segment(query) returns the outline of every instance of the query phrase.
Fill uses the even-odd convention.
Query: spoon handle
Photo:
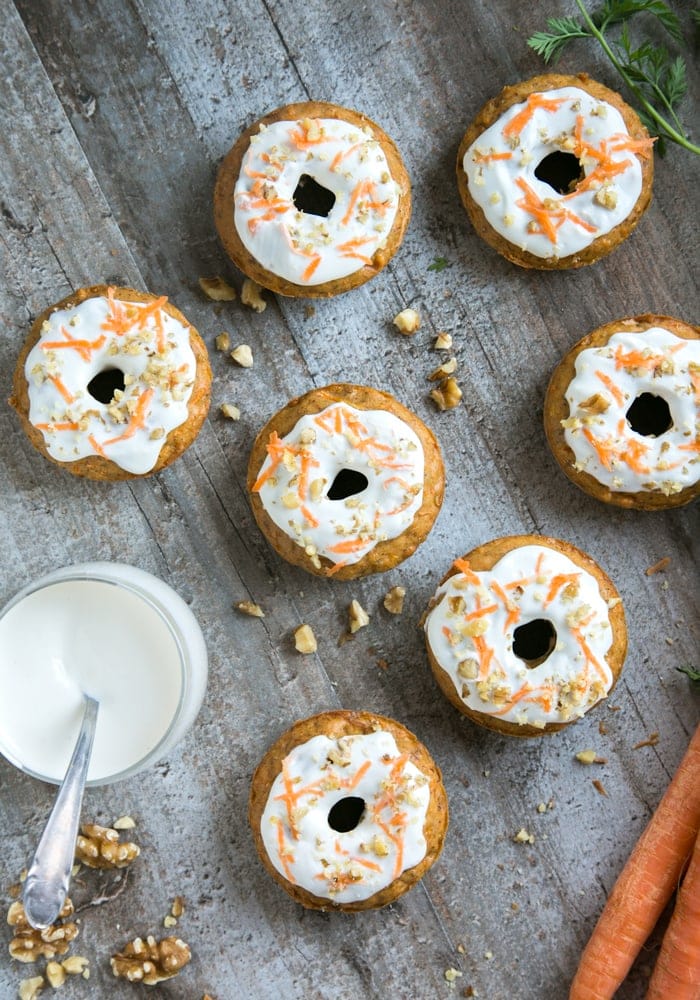
[[[99,702],[85,694],[85,711],[74,751],[54,805],[38,845],[24,884],[23,903],[28,922],[33,928],[44,929],[55,921],[66,898],[74,856],[84,788],[94,738]]]

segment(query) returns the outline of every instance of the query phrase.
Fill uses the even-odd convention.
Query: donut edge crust
[[[592,96],[611,105],[621,114],[630,135],[634,140],[648,139],[649,135],[636,113],[618,93],[593,80],[585,72],[577,75],[543,74],[504,88],[501,93],[487,102],[467,130],[459,147],[456,169],[459,193],[464,207],[478,235],[501,255],[511,262],[525,268],[545,270],[560,270],[576,268],[594,263],[612,251],[630,235],[651,202],[653,175],[653,155],[646,159],[638,157],[642,172],[642,185],[639,197],[628,217],[607,233],[597,238],[587,247],[571,255],[555,259],[542,258],[521,249],[504,238],[492,228],[481,209],[472,198],[468,189],[467,176],[462,165],[467,150],[477,138],[512,106],[523,101],[532,93],[543,92],[569,86],[584,90]]]
[[[293,297],[310,298],[328,298],[360,286],[380,272],[392,258],[402,242],[411,214],[411,182],[397,146],[378,124],[362,113],[327,102],[312,101],[290,104],[279,108],[260,118],[241,134],[220,164],[214,191],[214,222],[225,251],[239,270],[260,285],[277,294]],[[360,128],[367,126],[371,128],[386,157],[392,178],[401,188],[396,216],[383,248],[375,252],[372,265],[365,265],[351,275],[314,285],[302,285],[291,282],[264,268],[243,244],[236,229],[234,219],[234,190],[251,137],[257,133],[261,124],[266,125],[285,120],[295,121],[305,118],[331,118],[346,121]]]
[[[562,471],[576,486],[597,500],[624,508],[650,511],[672,509],[687,504],[700,494],[700,481],[669,497],[659,492],[622,492],[612,491],[587,472],[574,468],[575,455],[566,440],[561,421],[568,417],[570,410],[564,394],[575,375],[575,361],[582,350],[605,346],[614,333],[642,333],[655,326],[662,326],[680,338],[687,340],[700,340],[700,329],[675,318],[658,314],[643,314],[638,316],[617,320],[600,326],[577,342],[564,356],[554,370],[546,392],[544,404],[544,429],[549,446]]]
[[[378,908],[392,903],[410,889],[430,869],[441,853],[448,824],[448,802],[440,770],[425,746],[403,725],[382,715],[365,711],[335,710],[318,714],[296,722],[265,753],[252,778],[248,816],[257,850],[264,867],[276,882],[297,902],[310,909],[351,912]],[[343,736],[372,733],[379,729],[385,730],[393,736],[401,753],[409,752],[411,762],[429,779],[430,799],[423,830],[426,841],[426,855],[417,865],[404,871],[388,886],[364,900],[341,904],[316,896],[303,888],[290,882],[278,872],[268,857],[260,832],[261,820],[273,782],[281,771],[283,759],[297,746],[318,735],[325,735],[334,740]]]
[[[445,485],[445,474],[440,448],[435,436],[419,417],[388,393],[368,387],[340,383],[313,390],[292,400],[272,417],[257,435],[252,449],[248,467],[247,488],[254,517],[261,531],[278,554],[287,561],[317,576],[327,577],[334,564],[324,557],[320,558],[321,568],[315,567],[301,546],[291,539],[268,515],[258,494],[251,491],[267,456],[266,446],[271,432],[276,431],[281,438],[290,432],[302,416],[320,412],[332,403],[346,403],[360,410],[382,409],[393,414],[408,424],[418,437],[423,447],[425,460],[423,501],[412,522],[400,536],[379,543],[359,561],[347,564],[333,574],[332,579],[346,580],[387,571],[407,559],[428,536],[442,505]]]
[[[612,674],[612,683],[607,698],[612,694],[622,669],[627,651],[627,631],[623,606],[619,593],[608,576],[590,556],[572,544],[552,537],[528,534],[498,538],[477,547],[462,557],[475,572],[489,571],[501,558],[514,549],[529,545],[544,546],[561,553],[596,579],[603,599],[606,603],[613,599],[618,599],[618,603],[608,611],[612,634],[612,644],[605,657]],[[473,710],[466,705],[458,695],[451,677],[440,665],[431,648],[427,633],[424,631],[427,654],[435,679],[446,698],[464,715],[476,724],[503,735],[524,738],[532,738],[555,733],[576,723],[578,719],[563,723],[547,723],[542,729],[528,725],[520,725]],[[453,566],[440,582],[440,586],[460,571]],[[584,714],[586,715],[607,699],[602,699]],[[432,597],[426,615],[432,609],[435,601]]]
[[[52,457],[47,450],[42,433],[29,421],[29,401],[27,381],[24,372],[26,358],[40,338],[42,324],[56,311],[78,305],[91,298],[106,297],[109,286],[113,288],[115,297],[122,301],[148,304],[158,297],[126,287],[99,284],[79,289],[44,310],[34,321],[20,353],[13,377],[13,390],[8,402],[18,414],[24,431],[35,449],[52,463],[79,477],[100,481],[115,481],[144,478],[160,471],[180,456],[195,440],[208,413],[210,402],[211,371],[206,347],[197,330],[169,300],[163,307],[164,311],[189,330],[190,344],[195,360],[195,379],[188,405],[188,419],[168,434],[155,465],[145,473],[139,474],[126,471],[113,462],[98,455],[85,457],[74,462],[63,462]]]

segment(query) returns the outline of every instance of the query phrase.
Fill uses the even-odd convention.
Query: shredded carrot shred
[[[620,389],[608,375],[600,370],[596,370],[595,373],[596,376],[608,390],[617,404],[621,406],[624,401],[623,393]]]
[[[101,443],[103,448],[107,446],[133,437],[137,431],[145,426],[145,421],[148,411],[148,407],[154,394],[154,389],[150,388],[142,392],[138,399],[136,407],[124,432],[116,437],[107,440]]]
[[[534,115],[536,110],[540,109],[548,111],[556,111],[564,101],[564,98],[554,99],[550,99],[539,93],[534,93],[527,96],[526,106],[516,115],[512,118],[502,130],[502,134],[506,137],[520,134],[522,130]]]
[[[75,401],[75,398],[58,376],[52,375],[47,376],[54,386],[65,401],[69,405]]]

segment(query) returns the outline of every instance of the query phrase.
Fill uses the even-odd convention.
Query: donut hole
[[[296,208],[303,213],[321,217],[328,217],[336,201],[336,197],[334,193],[321,185],[309,174],[302,174],[298,182],[292,197],[293,202]]]
[[[660,436],[673,426],[673,421],[668,403],[661,396],[646,392],[636,397],[626,412],[626,421],[634,432],[643,436]]]
[[[113,400],[115,391],[119,390],[123,392],[125,388],[125,382],[124,373],[120,370],[116,368],[107,368],[97,373],[87,385],[87,390],[92,397],[101,403],[108,404]]]
[[[362,492],[368,487],[369,483],[368,478],[362,473],[352,469],[347,468],[343,468],[336,475],[327,494],[327,499],[332,500],[344,500]]]
[[[535,169],[535,177],[552,187],[557,194],[564,195],[571,193],[585,176],[583,167],[579,160],[574,154],[557,150],[544,157]]]
[[[328,816],[328,825],[335,831],[341,833],[349,832],[358,826],[365,810],[365,802],[361,797],[349,796],[337,801],[330,810]]]
[[[518,627],[514,630],[512,647],[514,655],[523,661],[527,667],[531,669],[543,663],[549,656],[555,647],[557,638],[556,630],[551,622],[546,619],[535,619]]]

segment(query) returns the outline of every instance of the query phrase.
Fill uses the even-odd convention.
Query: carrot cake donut
[[[590,557],[567,542],[534,535],[499,538],[479,547],[455,562],[431,601],[423,623],[429,659],[438,684],[451,703],[474,722],[507,735],[530,737],[561,730],[609,695],[619,676],[626,653],[626,626],[621,600],[610,579]]]
[[[363,386],[338,384],[315,390],[290,402],[267,423],[256,439],[249,462],[248,485],[255,520],[276,551],[287,560],[317,575],[349,579],[390,569],[411,555],[429,532],[440,509],[444,490],[444,470],[440,450],[435,437],[419,418],[389,394]]]
[[[297,902],[312,909],[356,911],[385,906],[400,897],[427,872],[440,855],[448,822],[448,804],[439,769],[424,746],[403,725],[375,713],[336,710],[295,723],[268,751],[253,776],[248,814],[258,852],[267,871]]]
[[[274,292],[290,296],[327,297],[357,287],[378,273],[389,261],[400,244],[410,216],[410,182],[398,150],[382,129],[363,114],[325,102],[310,102],[285,106],[267,115],[242,134],[220,165],[214,196],[215,222],[224,247],[236,265],[249,277]]]
[[[616,247],[633,230],[650,202],[653,173],[652,142],[636,114],[617,94],[583,74],[576,76],[545,74],[504,89],[500,95],[487,103],[465,134],[458,153],[457,174],[460,195],[472,223],[480,236],[510,261],[524,267],[544,269],[572,268],[595,262]]]
[[[669,316],[647,314],[606,324],[582,339],[566,354],[554,372],[545,399],[545,429],[550,446],[563,471],[580,488],[604,502],[639,509],[662,509],[680,506],[697,497],[700,487],[700,330]]]
[[[99,285],[81,289],[44,311],[33,324],[16,367],[10,404],[16,409],[30,441],[41,454],[76,475],[98,480],[119,480],[156,473],[182,454],[196,437],[209,409],[211,374],[206,349],[198,333],[165,296],[159,297],[129,289]]]

